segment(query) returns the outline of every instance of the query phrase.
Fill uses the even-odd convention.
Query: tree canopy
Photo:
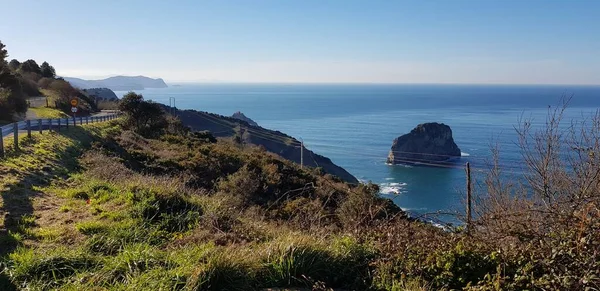
[[[40,68],[42,77],[49,78],[55,78],[56,74],[54,67],[48,64],[50,63],[47,62],[43,62]]]
[[[10,69],[16,71],[21,65],[21,64],[18,60],[14,59],[12,59],[9,63],[9,65],[8,63]]]
[[[3,65],[6,61],[6,59],[8,56],[7,49],[6,51],[5,46],[0,40],[0,61]]]
[[[22,72],[35,73],[41,75],[41,69],[35,60],[29,59],[21,64],[20,69]]]
[[[164,131],[168,124],[165,113],[160,105],[151,101],[145,101],[142,95],[133,92],[129,92],[120,101],[119,109],[126,114],[126,118],[125,125],[142,135],[147,136],[152,136],[159,135]]]

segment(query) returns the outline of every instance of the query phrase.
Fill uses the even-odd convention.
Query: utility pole
[[[175,101],[176,101],[175,97],[169,97],[169,100],[170,112],[172,116],[175,108]],[[172,99],[172,103],[171,101]]]
[[[470,164],[468,161],[466,164],[467,188],[467,207],[466,211],[467,219],[467,224],[466,228],[467,232],[467,235],[470,235],[471,227],[471,204],[472,196],[471,198],[472,193],[471,178],[471,173]]]
[[[302,138],[301,141],[300,156],[301,169],[303,169],[303,157],[304,143]]]

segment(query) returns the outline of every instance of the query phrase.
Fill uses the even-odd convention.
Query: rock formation
[[[438,163],[457,158],[461,156],[461,151],[453,140],[451,128],[447,125],[439,123],[425,123],[417,126],[409,133],[401,136],[395,139],[387,159],[387,163],[394,164],[429,163]]]
[[[247,122],[249,125],[258,127],[259,126],[256,122],[249,118],[239,111],[237,111],[230,117]]]

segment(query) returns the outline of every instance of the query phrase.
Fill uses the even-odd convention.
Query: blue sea
[[[459,211],[463,210],[466,182],[464,163],[469,162],[476,176],[475,191],[484,191],[483,176],[489,167],[491,155],[490,146],[499,145],[501,164],[507,173],[516,176],[522,175],[521,158],[515,129],[521,118],[533,119],[534,127],[544,123],[550,106],[555,107],[566,97],[571,97],[564,124],[587,118],[600,107],[600,86],[574,86],[564,85],[542,86],[516,85],[343,85],[273,84],[181,84],[162,89],[148,89],[139,91],[145,98],[168,105],[170,96],[175,98],[176,108],[193,109],[228,115],[239,110],[263,127],[281,131],[304,141],[307,148],[330,158],[362,181],[371,181],[380,185],[381,194],[392,199],[402,208],[416,214]],[[443,122],[452,128],[455,141],[463,153],[463,157],[454,165],[442,167],[387,165],[385,161],[394,138],[406,133],[421,122]],[[120,97],[127,92],[116,92]]]

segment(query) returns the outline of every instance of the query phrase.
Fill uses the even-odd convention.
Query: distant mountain
[[[148,88],[164,88],[168,87],[162,78],[154,79],[143,76],[116,76],[100,80],[86,80],[78,78],[64,77],[63,78],[74,86],[82,89],[101,88],[108,88],[115,91],[140,90]]]

